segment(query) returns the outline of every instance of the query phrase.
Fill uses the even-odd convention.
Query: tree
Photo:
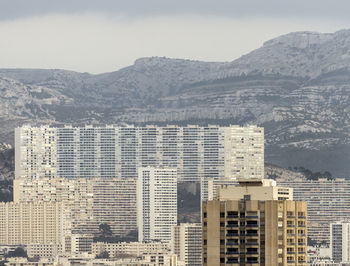
[[[104,237],[108,237],[112,236],[112,231],[110,225],[106,223],[103,223],[99,225],[100,235]]]
[[[109,253],[106,251],[101,252],[100,254],[96,255],[96,258],[99,259],[108,259],[109,257]]]
[[[24,258],[28,257],[26,252],[23,248],[19,247],[18,247],[13,251],[7,252],[9,253],[4,256],[6,257],[26,257]]]

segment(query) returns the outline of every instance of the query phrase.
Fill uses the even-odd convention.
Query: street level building
[[[95,256],[100,254],[104,252],[108,252],[110,258],[128,256],[135,257],[139,257],[145,255],[155,254],[162,253],[169,253],[168,245],[164,243],[158,242],[147,242],[149,243],[141,242],[123,242],[113,243],[97,242],[93,242],[92,245],[92,254]]]

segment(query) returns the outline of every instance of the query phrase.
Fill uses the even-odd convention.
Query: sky
[[[161,56],[206,61],[232,61],[249,52],[262,46],[265,41],[290,32],[299,31],[333,32],[343,29],[350,29],[350,1],[346,0],[325,1],[321,0],[292,0],[187,0],[76,0],[0,0],[0,68],[32,68],[63,69],[93,73],[111,72],[130,65],[139,57]]]

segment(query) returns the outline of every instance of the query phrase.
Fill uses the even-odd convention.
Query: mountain
[[[265,127],[266,151],[265,160],[285,167],[292,166],[302,166],[315,171],[331,171],[334,176],[347,177],[350,167],[350,30],[344,30],[333,33],[297,32],[281,36],[266,42],[262,47],[234,61],[221,63],[153,57],[138,59],[133,65],[115,72],[94,75],[63,70],[21,69],[0,69],[0,142],[12,143],[13,127],[25,123],[37,124],[44,123],[86,123],[101,124],[112,123],[197,124],[256,124]]]

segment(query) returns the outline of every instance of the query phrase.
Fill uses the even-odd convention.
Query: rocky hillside
[[[9,180],[14,178],[14,149],[8,144],[0,143],[0,181],[3,180]],[[2,189],[1,184],[0,185],[0,189]]]
[[[60,70],[12,69],[0,69],[0,141],[12,143],[13,127],[25,123],[37,124],[53,122],[58,123],[149,123],[164,124],[168,123],[181,124],[193,123],[208,124],[256,124],[265,127],[266,149],[266,161],[286,167],[291,166],[303,166],[314,171],[331,171],[334,176],[349,176],[350,163],[350,30],[343,30],[335,33],[327,34],[308,32],[291,33],[266,42],[262,47],[232,62],[220,63],[212,63],[177,59],[159,58],[145,58],[137,60],[134,65],[114,72],[97,75]]]

